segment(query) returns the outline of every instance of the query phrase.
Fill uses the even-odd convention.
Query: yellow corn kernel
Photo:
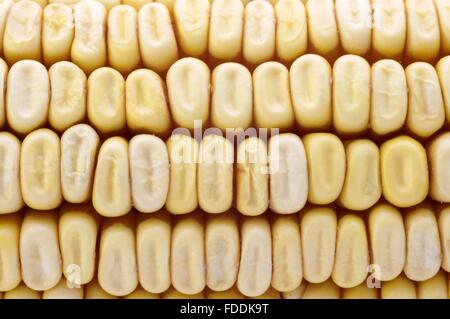
[[[122,0],[122,2],[124,5],[128,5],[132,7],[138,11],[144,6],[147,4],[152,2],[154,0]]]
[[[24,203],[22,198],[19,173],[20,161],[21,143],[15,136],[8,132],[0,132],[0,214],[6,214],[15,212],[21,209]]]
[[[62,194],[65,200],[71,203],[82,203],[88,201],[91,197],[94,172],[94,166],[99,145],[99,138],[95,130],[86,124],[78,124],[68,129],[61,137],[61,182]]]
[[[230,212],[218,215],[208,215],[206,221],[205,241],[206,259],[206,282],[209,288],[215,291],[221,292],[225,292],[233,287],[236,282],[238,272],[240,253],[240,243],[238,223],[236,216]]]
[[[440,208],[438,215],[438,223],[441,242],[442,256],[442,265],[441,265],[444,270],[448,272],[450,269],[450,206],[445,206]]]
[[[404,0],[371,0],[373,15],[372,46],[374,55],[385,58],[401,58],[405,48],[406,38],[406,18]]]
[[[34,290],[41,291],[47,290],[57,285],[62,276],[61,258],[58,239],[58,214],[54,211],[37,211],[28,209],[23,220],[20,233],[20,251],[21,269],[23,281],[28,287]]]
[[[352,140],[346,144],[346,172],[345,181],[339,197],[339,204],[348,209],[361,211],[370,208],[379,200],[382,191],[381,187],[380,170],[380,159],[378,146],[370,140],[366,139]]]
[[[20,177],[21,189],[24,201],[26,205],[34,209],[45,210],[54,209],[58,207],[62,200],[62,195],[60,181],[60,160],[61,156],[60,149],[60,139],[54,132],[48,129],[40,129],[28,134],[23,141],[20,160]]]
[[[83,299],[83,289],[82,287],[76,288],[78,287],[69,287],[65,279],[62,279],[56,286],[47,290],[43,292],[42,297],[42,299]]]
[[[444,271],[440,270],[435,276],[427,280],[417,282],[417,295],[418,299],[448,299],[448,290],[447,275]]]
[[[366,280],[369,263],[369,251],[368,242],[364,220],[361,216],[353,214],[346,214],[340,218],[337,226],[336,253],[334,267],[332,275],[333,281],[339,286],[343,288],[350,288],[358,286]]]
[[[253,115],[253,91],[252,76],[248,69],[242,65],[237,63],[223,63],[215,68],[212,73],[211,117],[213,126],[225,131],[228,129],[246,129],[251,126]]]
[[[90,122],[102,133],[107,133],[116,132],[124,129],[126,122],[125,99],[125,82],[123,76],[117,71],[108,67],[103,67],[92,72],[88,79],[87,110],[87,115]]]
[[[418,136],[426,138],[430,136],[443,126],[445,119],[445,111],[438,77],[435,69],[430,64],[422,62],[416,62],[408,66],[405,70],[408,87],[409,96],[408,113],[406,123],[407,129]]]
[[[336,18],[342,46],[345,52],[352,54],[363,55],[367,54],[371,48],[372,10],[370,0],[336,0],[335,4]]]
[[[0,94],[4,97],[6,92],[7,82],[8,66],[4,60],[0,58]],[[0,128],[1,128],[5,125],[6,119],[6,111],[5,98],[4,98],[0,99]],[[1,7],[1,2],[0,5]]]
[[[431,61],[436,58],[439,53],[440,47],[440,36],[439,23],[433,0],[406,0],[405,3],[407,22],[407,27],[406,54],[407,58],[414,60]]]
[[[206,298],[209,299],[245,299],[245,296],[239,292],[239,290],[235,287],[233,287],[229,289],[224,291],[216,291],[209,289],[206,292]]]
[[[168,10],[164,5],[157,3],[149,3],[142,7],[138,14],[138,25],[140,54],[143,62],[146,67],[158,72],[165,71],[176,61],[178,60],[178,48],[170,16]]]
[[[269,176],[268,163],[267,146],[262,140],[256,137],[250,137],[241,142],[237,151],[237,159],[236,208],[241,214],[249,216],[254,216],[262,214],[267,210],[269,203]]]
[[[300,223],[301,229],[301,236],[303,263],[303,276],[308,282],[315,283],[321,283],[328,279],[332,274],[335,257],[335,248],[337,229],[337,219],[335,209],[331,207],[317,206],[319,207],[308,207],[302,214]]]
[[[251,299],[281,299],[281,295],[280,292],[271,287],[269,287],[264,293],[258,296],[250,298]]]
[[[291,291],[287,292],[282,292],[282,299],[302,299],[302,297],[306,287],[309,284],[305,281],[302,281],[302,284],[295,289]]]
[[[160,299],[160,296],[157,294],[151,293],[145,290],[141,287],[139,287],[130,294],[124,297],[126,299]]]
[[[370,66],[366,60],[358,56],[352,55],[346,55],[339,58],[335,63],[333,67],[333,121],[334,127],[338,133],[346,135],[359,134],[364,132],[368,129],[370,110]]]
[[[212,2],[211,7],[211,12],[209,32],[209,54],[213,57],[220,60],[234,60],[240,56],[242,49],[242,43],[244,16],[244,6],[241,0],[217,0]]]
[[[165,291],[162,297],[164,299],[184,299],[182,300],[191,299],[204,299],[205,297],[204,292],[202,291],[196,294],[185,294],[178,291],[172,287]]]
[[[103,220],[99,250],[98,275],[98,281],[101,287],[108,293],[115,296],[124,296],[133,292],[136,288],[138,284],[138,279],[135,246],[135,231],[133,219],[129,216],[125,216],[117,218],[109,218]]]
[[[316,0],[306,2],[306,9],[308,20],[308,37],[312,51],[327,57],[332,57],[338,53],[339,49],[339,37],[336,19],[335,16],[335,8],[333,0]]]
[[[393,280],[400,275],[405,265],[406,251],[406,238],[404,225],[402,215],[398,209],[388,204],[380,203],[371,209],[368,216],[368,228],[371,253],[371,263],[379,266],[379,272],[374,272],[373,277],[378,280],[385,281]]]
[[[0,291],[9,291],[21,283],[21,275],[19,253],[19,238],[21,222],[21,217],[17,214],[9,214],[7,215],[0,215],[0,270],[1,268],[0,277]]]
[[[118,297],[109,294],[101,288],[96,278],[94,278],[91,282],[86,285],[84,297],[86,299],[117,299]]]
[[[197,194],[197,167],[199,147],[197,141],[191,137],[179,134],[175,134],[170,137],[166,143],[168,151],[170,163],[170,168],[169,189],[165,208],[172,214],[185,214],[194,211],[197,207],[198,203]]]
[[[289,73],[287,68],[283,64],[272,61],[259,65],[253,73],[254,101],[254,113],[256,126],[260,128],[279,129],[282,131],[290,129],[294,124],[294,116],[289,88]]]
[[[408,210],[405,216],[405,224],[407,244],[406,249],[406,262],[404,270],[406,276],[410,279],[416,281],[423,281],[432,278],[439,270],[441,266],[442,257],[438,226],[435,214],[432,207],[428,202]]]
[[[370,288],[365,284],[367,283],[362,283],[361,285],[351,288],[347,288],[342,290],[342,299],[378,299],[378,289],[374,288]]]
[[[106,140],[102,145],[99,151],[95,173],[92,197],[92,202],[94,207],[99,214],[106,217],[116,217],[124,215],[130,211],[132,203],[131,202],[130,176],[129,169],[128,144],[122,137],[113,137]]]
[[[56,130],[61,132],[76,124],[84,120],[86,113],[86,76],[80,68],[71,62],[62,61],[53,64],[49,71],[50,82],[51,86],[49,112],[48,120],[51,126]]]
[[[383,135],[392,133],[401,129],[406,120],[408,105],[408,96],[405,72],[401,64],[393,60],[381,60],[372,65],[371,76],[371,93],[370,125],[373,132],[377,135]]]
[[[271,232],[270,225],[267,219],[263,217],[245,217],[241,223],[241,254],[237,284],[239,291],[244,295],[248,297],[256,297],[263,294],[270,286],[272,278],[272,261]]]
[[[180,46],[186,55],[198,57],[206,53],[208,46],[209,17],[210,13],[210,4],[208,0],[179,0],[174,2],[174,9],[175,25],[177,33],[177,38],[180,44]]]
[[[318,55],[312,54],[308,54],[302,56],[295,60],[291,66],[289,74],[290,78],[290,89],[292,101],[296,122],[302,130],[310,131],[313,130],[327,130],[331,125],[332,114],[331,97],[331,68],[327,60]]]
[[[291,214],[300,211],[304,206],[306,202],[308,194],[308,180],[306,156],[302,141],[297,135],[290,133],[283,133],[285,134],[275,135],[270,139],[268,148],[269,158],[270,184],[270,207],[272,211],[282,214]]]
[[[3,54],[3,45],[5,29],[7,23],[7,19],[10,11],[14,4],[14,0],[2,0],[0,3],[0,53]]]
[[[125,83],[126,105],[126,119],[128,128],[134,132],[142,132],[154,134],[164,137],[168,135],[171,127],[171,123],[164,83],[158,74],[148,69],[140,69],[132,72],[127,78]]]
[[[42,40],[43,61],[48,67],[59,61],[70,61],[71,47],[74,36],[74,18],[72,9],[67,5],[60,3],[54,3],[56,4],[51,4],[45,7],[43,13]]]
[[[120,5],[112,8],[108,14],[107,31],[108,64],[115,69],[123,73],[128,73],[134,70],[140,62],[140,54],[139,49],[137,23],[138,23],[136,10],[133,7],[125,5]]]
[[[272,252],[273,268],[271,286],[281,292],[288,292],[293,290],[301,284],[303,275],[302,262],[301,245],[300,228],[297,216],[279,216],[274,216],[271,227],[272,229]]]
[[[39,291],[37,291],[33,290],[29,288],[24,284],[22,283],[13,289],[6,292],[5,293],[3,297],[5,299],[40,299],[41,295]]]
[[[414,282],[410,280],[403,275],[401,275],[390,281],[383,283],[381,289],[381,299],[417,299],[416,288]]]
[[[198,200],[200,206],[205,212],[212,213],[221,213],[227,211],[231,207],[233,199],[233,175],[234,149],[232,143],[224,137],[217,135],[209,135],[204,137],[200,144],[197,183]]]
[[[74,38],[71,49],[71,60],[88,74],[96,69],[106,65],[107,56],[106,39],[105,33],[106,15],[107,14],[105,8],[100,2],[87,0],[83,0],[74,5],[74,11],[75,31]]]
[[[431,198],[439,202],[450,202],[450,187],[449,183],[450,179],[450,140],[450,132],[445,132],[434,138],[427,146],[428,161],[430,166],[430,189],[429,194]]]
[[[436,66],[436,70],[440,81],[440,85],[444,104],[446,116],[446,124],[450,123],[450,55],[439,60]]]
[[[321,283],[308,283],[303,294],[302,299],[340,299],[340,288],[329,279]],[[312,0],[308,2],[313,2]]]
[[[336,200],[341,192],[344,183],[346,167],[345,150],[341,141],[334,135],[330,133],[312,133],[304,136],[303,141],[305,149],[308,166],[308,202],[315,204],[329,204]]]
[[[280,60],[289,62],[304,54],[307,48],[307,21],[305,8],[302,2],[294,0],[279,0],[275,6],[275,14],[277,23],[276,26],[276,52],[277,56]]]
[[[204,290],[206,284],[205,257],[205,250],[204,243],[205,237],[204,232],[203,217],[200,212],[181,217],[176,221],[172,231],[171,254],[171,277],[172,283],[176,290],[183,294],[192,295],[200,293]]]
[[[38,62],[31,60],[22,60],[13,65],[8,73],[6,101],[6,113],[8,124],[12,129],[20,134],[26,134],[44,125],[47,120],[50,90],[49,85],[49,77],[47,71],[43,65]]]
[[[186,128],[192,130],[200,124],[206,124],[209,114],[210,92],[210,71],[207,65],[200,60],[193,58],[183,58],[174,63],[167,72],[166,80],[172,116],[177,126]]]
[[[263,62],[271,60],[275,53],[275,30],[276,26],[274,8],[269,2],[262,0],[255,0],[250,2],[245,6],[243,40],[243,56],[246,61],[252,64],[259,64]]]
[[[95,259],[99,218],[90,205],[74,205],[66,204],[60,208],[59,228],[58,230],[60,247],[63,263],[63,273],[67,279],[69,286],[77,286],[86,284],[90,282],[94,276],[96,268]]]
[[[425,150],[420,143],[408,136],[403,135],[391,139],[383,143],[380,148],[381,170],[382,189],[384,198],[397,207],[408,207],[413,206],[423,201],[427,196],[429,187],[427,158]]]
[[[3,40],[3,49],[6,60],[10,65],[18,61],[28,59],[40,61],[41,57],[41,35],[42,13],[42,9],[37,3],[26,0],[24,1],[19,1],[12,6],[7,18]]]
[[[141,286],[146,290],[152,293],[161,293],[165,291],[169,288],[171,283],[170,270],[171,230],[172,232],[170,217],[167,213],[161,212],[149,215],[141,215],[137,226],[136,243],[138,268],[139,270],[139,281]]]
[[[165,143],[159,138],[155,136],[142,134],[135,136],[130,140],[129,147],[130,174],[131,182],[131,194],[134,207],[140,212],[149,213],[158,211],[164,206],[167,197],[169,185],[169,160]]]
[[[450,54],[450,2],[447,0],[434,0],[434,3],[439,22],[440,30],[440,45],[441,53],[445,55]]]

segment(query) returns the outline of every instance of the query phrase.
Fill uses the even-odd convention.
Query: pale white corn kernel
[[[8,66],[4,60],[0,58],[0,95],[1,93],[3,97],[5,97],[6,87],[7,89],[7,85]],[[0,99],[0,128],[1,128],[5,125],[6,121],[6,107],[5,98],[4,98]],[[0,5],[1,7],[1,2]]]
[[[3,42],[5,30],[9,13],[15,2],[12,0],[2,0],[0,3],[0,53],[3,54]]]
[[[442,259],[442,267],[445,271],[449,272],[450,268],[450,206],[445,206],[440,208],[437,215],[438,219],[439,232],[441,241]]]
[[[301,285],[299,286],[295,289],[291,291],[287,292],[282,292],[282,299],[302,299],[303,294],[308,284],[306,281],[302,281]]]
[[[42,295],[42,299],[70,299],[72,300],[77,299],[83,299],[83,293],[84,295],[83,287],[69,287],[65,279],[63,279],[54,287],[44,291]]]
[[[7,215],[0,215],[0,267],[1,271],[0,274],[0,291],[8,291],[15,288],[21,281],[21,275],[19,251],[19,240],[21,224],[22,220],[19,214],[9,214]]]
[[[239,292],[239,291],[235,286],[225,291],[216,291],[209,289],[206,292],[206,298],[209,299],[245,299],[245,296]]]
[[[171,287],[167,291],[166,290],[162,296],[162,299],[180,299],[184,300],[193,299],[203,299],[205,298],[204,291],[194,294],[185,294],[178,291],[175,288]]]
[[[437,73],[440,81],[440,85],[445,108],[446,118],[446,124],[448,125],[450,122],[450,56],[448,56],[443,58],[437,63],[436,68]]]
[[[450,0],[434,0],[434,3],[439,22],[440,30],[440,49],[442,54],[446,55],[450,54]]]
[[[433,199],[439,202],[450,202],[450,132],[445,132],[432,139],[427,146],[428,161],[430,168],[430,187],[429,196]]]

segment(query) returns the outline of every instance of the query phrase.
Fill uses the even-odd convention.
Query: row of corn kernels
[[[140,212],[151,213],[164,207],[173,214],[186,214],[199,208],[208,213],[222,213],[234,206],[242,215],[254,216],[262,214],[268,209],[281,214],[292,214],[300,211],[306,203],[325,205],[337,201],[340,206],[353,210],[364,210],[373,206],[382,196],[396,207],[409,207],[419,204],[428,196],[440,202],[450,202],[450,133],[446,132],[436,137],[425,147],[414,139],[403,135],[387,140],[379,147],[369,139],[346,140],[345,145],[332,133],[310,133],[301,138],[289,132],[271,137],[268,141],[253,136],[242,140],[236,148],[228,138],[213,134],[205,136],[200,142],[189,136],[174,133],[166,142],[155,136],[143,134],[133,137],[129,142],[121,137],[107,138],[99,148],[99,137],[91,127],[85,124],[79,124],[67,130],[61,138],[49,129],[39,129],[26,136],[22,143],[9,132],[0,132],[0,214],[17,212],[24,204],[35,209],[45,210],[58,208],[63,199],[74,204],[91,201],[101,216],[114,217],[125,215],[134,207]]]
[[[175,217],[165,212],[148,215],[134,214],[123,217],[100,219],[89,205],[63,205],[59,212],[26,210],[24,215],[14,214],[0,216],[0,264],[3,270],[0,274],[0,291],[10,291],[23,281],[32,290],[44,291],[55,287],[64,276],[71,284],[86,285],[96,277],[103,290],[112,295],[124,296],[133,292],[139,284],[150,293],[158,294],[167,291],[171,285],[179,292],[190,295],[201,293],[207,287],[215,291],[225,291],[235,286],[244,296],[253,297],[262,295],[271,287],[280,292],[293,292],[305,281],[312,283],[322,283],[330,279],[341,288],[353,288],[371,281],[379,286],[403,274],[412,281],[423,282],[437,276],[441,267],[448,272],[450,268],[450,207],[433,207],[430,201],[402,212],[389,204],[381,203],[363,213],[340,211],[332,206],[308,206],[298,215],[285,216],[273,214],[257,217],[240,217],[232,211],[217,215],[206,215],[199,212]]]
[[[324,0],[309,1],[305,7],[300,0],[280,0],[274,7],[268,1],[258,0],[249,2],[245,7],[240,0],[216,0],[211,3],[207,0],[177,0],[174,5],[174,27],[167,7],[159,3],[146,4],[138,12],[131,6],[114,6],[108,13],[100,2],[92,1],[80,1],[72,9],[64,4],[50,4],[43,9],[35,2],[23,1],[13,4],[13,0],[4,0],[1,5],[3,9],[0,18],[1,47],[9,64],[25,59],[43,60],[47,66],[62,60],[71,60],[88,73],[107,64],[121,72],[128,73],[142,64],[156,71],[166,71],[178,58],[181,50],[185,55],[198,57],[208,55],[222,61],[238,60],[242,56],[247,63],[256,65],[276,58],[289,63],[308,51],[315,52],[333,59],[344,53],[383,58],[400,58],[404,56],[407,61],[434,61],[441,54],[450,54],[450,0]]]
[[[166,85],[158,74],[148,69],[140,69],[131,73],[126,79],[116,70],[106,67],[95,70],[88,78],[75,64],[65,61],[54,64],[48,72],[41,63],[31,60],[23,60],[14,64],[9,71],[5,62],[1,63],[0,91],[5,91],[5,102],[0,104],[0,126],[6,124],[14,131],[20,134],[26,134],[43,126],[48,122],[53,129],[60,132],[75,124],[87,119],[99,133],[109,134],[124,131],[127,127],[132,133],[141,132],[155,134],[164,137],[169,135],[172,125],[193,130],[202,125],[205,129],[210,125],[222,130],[252,127],[292,131],[296,125],[302,132],[332,130],[342,136],[358,136],[369,131],[376,135],[384,136],[403,130],[417,137],[426,139],[450,123],[450,56],[441,59],[435,68],[430,64],[421,61],[411,64],[405,69],[395,60],[381,60],[371,66],[361,57],[354,55],[345,55],[336,60],[332,69],[326,60],[317,55],[304,55],[296,60],[288,70],[283,64],[276,62],[266,62],[257,67],[252,74],[244,65],[229,62],[218,65],[212,72],[204,62],[195,58],[183,58],[174,63],[167,72]]]

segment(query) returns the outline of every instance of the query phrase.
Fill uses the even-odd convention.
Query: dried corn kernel
[[[112,137],[105,141],[102,145],[99,151],[93,186],[92,201],[94,207],[100,215],[108,217],[117,217],[127,214],[131,208],[131,194],[128,149],[128,144],[123,138],[117,137]]]
[[[138,24],[140,55],[145,66],[156,71],[166,71],[178,58],[178,47],[169,13],[167,9],[164,5],[157,3],[150,3],[142,7],[138,14]]]
[[[237,63],[225,63],[218,66],[213,70],[212,75],[211,115],[212,125],[224,131],[233,128],[237,128],[246,129],[251,126],[253,115],[253,91],[252,76],[248,69],[242,65]]]
[[[304,136],[303,141],[305,149],[308,166],[308,179],[309,185],[308,190],[308,202],[315,204],[329,204],[336,200],[341,192],[344,182],[346,168],[345,157],[345,150],[343,144],[335,135],[328,133],[312,133]]]
[[[3,299],[40,299],[41,295],[39,291],[36,291],[26,286],[26,285],[22,283],[13,289],[6,292],[5,293],[3,297],[5,298]]]
[[[59,249],[58,236],[57,213],[54,211],[37,211],[28,209],[23,220],[20,233],[20,254],[22,277],[25,284],[33,290],[42,291],[50,289],[58,284],[62,276],[61,257]]]
[[[0,4],[0,53],[3,54],[3,42],[6,24],[9,13],[14,4],[14,0],[3,0]]]
[[[158,74],[150,70],[142,69],[132,72],[127,78],[125,83],[126,105],[126,119],[128,128],[134,132],[142,132],[156,134],[160,136],[164,136],[168,135],[171,125],[171,121],[168,106],[164,83]]]
[[[18,61],[28,59],[37,60],[41,60],[41,35],[42,13],[42,9],[37,3],[25,0],[27,1],[20,1],[14,4],[9,12],[5,28],[3,40],[3,49],[5,58],[9,64],[13,64]]]
[[[403,275],[401,275],[390,281],[383,283],[381,289],[381,299],[417,299],[416,288],[414,282],[410,280]]]
[[[241,214],[249,216],[254,216],[262,214],[267,210],[269,203],[269,178],[267,148],[266,144],[260,139],[256,137],[249,137],[240,144],[237,151],[237,178],[236,186],[237,190],[236,195],[236,207]]]
[[[160,212],[146,216],[141,215],[137,227],[136,239],[137,259],[139,274],[139,281],[141,286],[146,290],[152,293],[161,293],[165,291],[169,288],[171,283],[170,266],[171,236],[172,231],[170,217],[167,213]]]
[[[378,299],[378,289],[374,288],[370,288],[364,283],[360,285],[352,288],[343,289],[342,292],[342,299]]]
[[[289,76],[288,69],[282,64],[274,61],[264,63],[257,67],[253,73],[254,99],[254,113],[256,127],[263,128],[286,130],[290,129],[294,123],[294,116],[289,89]]]
[[[337,219],[335,210],[331,207],[309,207],[302,213],[300,225],[301,225],[301,236],[303,263],[303,275],[306,280],[311,283],[321,283],[328,279],[332,274],[335,257],[335,248],[337,228]]]
[[[83,288],[68,287],[66,282],[67,281],[63,279],[54,287],[47,290],[43,292],[42,297],[42,299],[83,299]]]
[[[272,275],[272,258],[271,235],[270,223],[263,217],[247,217],[241,221],[241,254],[237,284],[239,291],[247,297],[256,297],[263,294],[270,286]]]
[[[8,66],[4,60],[0,58],[0,94],[4,97],[5,95],[7,85],[7,80]],[[6,111],[5,98],[0,98],[0,128],[1,128],[5,125],[6,119]],[[1,2],[0,5],[1,7]]]
[[[6,115],[9,126],[15,131],[21,134],[26,134],[44,125],[47,120],[50,90],[49,85],[49,77],[47,71],[43,65],[38,62],[31,60],[22,60],[13,65],[8,73],[6,103]]]
[[[231,207],[233,199],[233,173],[234,151],[232,143],[224,137],[217,135],[208,135],[202,139],[200,144],[197,183],[197,191],[199,204],[203,211],[210,213],[221,213],[227,211]]]
[[[450,2],[447,0],[434,0],[434,3],[439,22],[440,30],[440,45],[441,53],[446,54],[450,54],[450,31],[449,33],[450,27]]]
[[[446,124],[450,123],[450,56],[442,58],[437,64],[436,69],[440,81],[440,85],[444,104],[446,116]]]
[[[125,5],[119,5],[111,9],[108,14],[107,35],[108,63],[115,69],[123,73],[128,73],[136,69],[140,62],[140,57],[137,28],[137,12],[133,7]]]
[[[269,287],[264,293],[258,296],[250,298],[251,299],[281,299],[281,295],[280,292],[271,287]]]
[[[269,2],[261,0],[255,0],[248,3],[245,7],[245,12],[243,38],[243,56],[245,60],[252,64],[259,64],[263,62],[271,60],[275,53],[275,28],[276,28],[274,8]]]
[[[164,299],[184,299],[182,300],[191,299],[203,299],[206,297],[205,296],[203,291],[199,293],[195,294],[185,294],[178,291],[172,287],[165,291],[162,297]]]
[[[348,135],[364,133],[368,127],[370,110],[370,66],[366,60],[358,56],[352,55],[346,55],[339,58],[335,63],[333,67],[333,123],[334,127],[339,134]]]
[[[442,258],[442,267],[445,271],[449,272],[450,268],[450,212],[450,206],[444,206],[439,209],[438,214],[438,222],[440,238],[441,242]]]
[[[309,283],[306,287],[302,297],[302,299],[340,299],[340,288],[334,284],[332,280],[330,279],[321,283]]]
[[[447,274],[441,270],[433,277],[427,280],[417,282],[417,295],[418,299],[448,299],[448,289]]]
[[[428,176],[428,167],[425,149],[420,143],[407,136],[398,136],[383,143],[380,148],[381,170],[382,189],[384,198],[397,207],[409,207],[417,204],[423,201],[427,195],[429,187]]]
[[[131,194],[134,207],[139,211],[146,213],[155,212],[161,209],[165,204],[168,192],[169,184],[169,160],[165,143],[157,137],[152,135],[146,135],[142,134],[134,137],[130,140],[129,147],[130,174],[131,182]]]
[[[130,294],[124,297],[126,299],[160,299],[160,296],[157,294],[155,294],[148,292],[141,287],[139,287]]]
[[[74,36],[74,18],[72,9],[67,5],[59,3],[51,4],[45,7],[43,13],[42,38],[42,50],[44,63],[48,66],[50,66],[57,62],[70,60],[71,52],[71,47]]]
[[[33,209],[46,210],[58,208],[62,200],[62,195],[60,181],[60,160],[61,156],[60,149],[60,139],[55,133],[47,129],[40,129],[28,134],[23,141],[20,160],[20,180],[22,193],[25,204]]]
[[[78,124],[68,129],[61,137],[61,183],[62,193],[65,200],[72,203],[81,203],[85,202],[91,198],[91,194],[94,174],[94,166],[99,145],[99,138],[95,130],[86,124]]]
[[[302,284],[295,289],[291,291],[287,292],[282,292],[282,299],[302,299],[302,297],[306,287],[309,284],[305,281],[302,281]]]
[[[221,60],[227,60],[229,61],[238,58],[241,53],[242,49],[243,25],[244,7],[241,0],[214,0],[211,5],[211,12],[209,32],[209,54],[215,58]]]
[[[54,64],[49,70],[49,74],[51,89],[49,111],[48,119],[51,126],[56,130],[61,132],[67,129],[73,125],[84,120],[86,113],[86,84],[87,78],[83,71],[77,66],[71,62],[63,61]]]
[[[346,144],[346,175],[343,187],[339,197],[339,203],[345,208],[353,210],[364,210],[369,208],[375,204],[379,199],[381,195],[380,163],[378,146],[371,141],[366,139],[352,140]]]
[[[206,283],[206,277],[205,252],[204,241],[205,237],[204,233],[203,216],[199,213],[189,215],[180,217],[175,223],[173,229],[171,247],[171,277],[172,283],[176,290],[183,294],[192,295],[199,294],[204,290]]]
[[[99,250],[98,277],[98,281],[101,287],[108,293],[115,296],[124,296],[133,292],[136,288],[138,284],[137,264],[136,260],[135,241],[135,230],[133,220],[129,215],[117,218],[109,218],[103,220]]]
[[[19,238],[21,223],[21,217],[17,214],[0,215],[0,266],[1,270],[0,275],[0,291],[9,291],[21,283],[21,274],[19,254]]]
[[[368,216],[368,228],[371,253],[371,263],[379,266],[379,272],[374,272],[373,277],[378,280],[385,281],[393,280],[400,275],[405,265],[406,253],[406,238],[403,218],[399,210],[388,204],[380,203],[371,209]]]
[[[196,139],[180,134],[176,134],[171,136],[166,143],[169,155],[170,163],[170,167],[169,190],[166,203],[166,209],[173,214],[185,214],[191,212],[197,208],[198,203],[197,192],[197,171],[198,151],[199,147]]]
[[[6,214],[15,212],[21,209],[24,203],[22,198],[19,173],[21,145],[19,140],[14,136],[7,132],[0,132],[0,214]]]
[[[209,288],[215,291],[226,293],[227,290],[232,288],[236,282],[238,271],[240,252],[240,243],[238,223],[235,215],[230,212],[218,215],[208,215],[206,221],[205,239],[206,261],[206,282]]]
[[[450,131],[439,135],[430,142],[427,147],[428,160],[430,167],[430,189],[429,194],[432,199],[441,202],[450,202],[450,184],[449,186],[450,176],[449,164],[450,156]]]
[[[239,290],[235,287],[233,287],[229,289],[224,291],[216,291],[209,289],[206,292],[206,298],[209,299],[245,299],[245,296],[239,292]]]
[[[90,283],[86,285],[84,297],[86,299],[117,299],[118,297],[109,294],[101,288],[96,278],[94,278]]]
[[[300,57],[292,64],[289,72],[290,80],[290,88],[292,103],[296,121],[300,128],[307,131],[327,129],[331,126],[332,111],[331,100],[331,68],[327,60],[318,55],[312,54],[308,54]]]
[[[304,206],[306,202],[308,194],[308,177],[305,150],[299,136],[289,133],[279,135],[273,136],[270,140],[268,149],[269,157],[270,185],[270,207],[274,212],[282,214],[291,214],[300,211]]]

